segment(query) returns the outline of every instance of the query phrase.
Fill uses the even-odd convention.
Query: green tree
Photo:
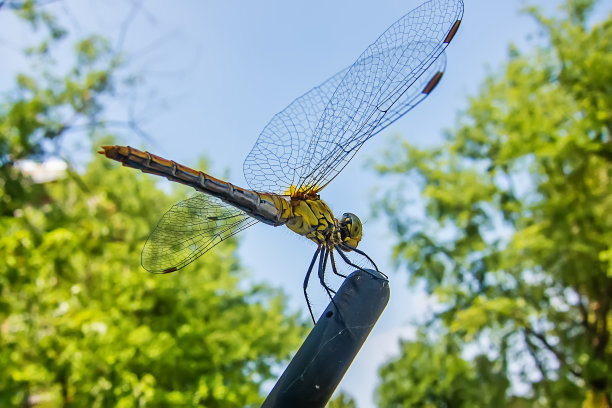
[[[568,0],[560,17],[549,18],[533,7],[529,11],[537,20],[549,43],[525,54],[513,47],[504,71],[487,79],[443,147],[422,150],[404,143],[390,150],[377,169],[382,174],[403,174],[420,183],[424,199],[423,218],[407,216],[402,210],[409,202],[400,189],[385,194],[378,204],[389,217],[397,242],[394,248],[396,259],[410,270],[412,283],[425,282],[428,291],[436,296],[445,309],[434,317],[437,335],[453,338],[462,347],[480,340],[490,344],[490,352],[517,370],[513,378],[507,368],[506,376],[529,387],[525,397],[530,406],[612,406],[612,346],[610,340],[612,317],[612,17],[596,25],[587,23],[595,2],[590,0]],[[392,370],[382,370],[381,401],[391,401],[403,392],[399,386],[387,386]],[[417,355],[405,347],[401,359],[419,359]],[[435,395],[443,391],[432,385],[427,390]],[[439,382],[450,374],[439,370]],[[420,341],[410,347],[426,347]]]
[[[4,217],[1,224],[0,253],[5,262],[0,266],[1,314],[0,360],[3,367],[0,377],[0,403],[11,406],[40,400],[80,406],[135,406],[153,403],[159,406],[178,405],[202,405],[212,407],[256,406],[260,401],[259,386],[272,377],[271,369],[294,350],[304,332],[293,317],[284,317],[285,303],[282,296],[262,286],[239,290],[240,265],[234,254],[236,241],[220,246],[190,270],[163,276],[147,274],[139,265],[139,254],[148,232],[170,200],[145,176],[119,168],[101,158],[91,164],[87,173],[77,180],[73,176],[45,186],[46,201],[23,206],[12,218]]]
[[[44,188],[30,181],[15,164],[24,159],[43,159],[50,149],[58,150],[57,145],[67,133],[94,123],[103,109],[103,98],[111,94],[117,81],[115,75],[121,61],[120,55],[113,51],[106,39],[93,35],[73,43],[74,57],[71,68],[67,60],[60,65],[70,67],[62,70],[54,57],[58,46],[66,40],[67,33],[55,16],[34,6],[34,2],[30,0],[21,5],[12,5],[23,20],[41,39],[39,44],[27,48],[24,53],[31,65],[26,73],[19,73],[16,78],[16,87],[3,95],[0,107],[0,215],[9,215],[28,201],[40,199]],[[6,8],[0,11],[9,12]]]
[[[336,396],[327,404],[326,408],[357,408],[356,404],[353,398],[343,392],[341,392]]]
[[[77,43],[75,65],[62,77],[50,72],[54,45],[66,38],[54,17],[38,10],[29,1],[19,10],[29,24],[40,25],[51,33],[40,46],[27,51],[31,59],[45,63],[35,64],[31,74],[17,76],[17,89],[0,101],[0,204],[0,367],[0,406],[200,406],[215,407],[257,406],[262,402],[260,386],[273,378],[272,370],[280,365],[298,345],[305,331],[295,315],[285,316],[285,300],[280,293],[262,285],[237,285],[245,275],[235,254],[237,242],[231,239],[181,274],[149,275],[139,265],[140,251],[148,234],[163,212],[185,191],[180,189],[170,197],[155,187],[153,178],[124,169],[99,156],[89,164],[84,175],[68,169],[65,176],[51,182],[37,183],[16,166],[21,159],[45,157],[45,141],[59,141],[78,122],[94,137],[105,132],[96,119],[104,109],[103,101],[118,84],[113,78],[120,60],[103,39],[95,37]]]
[[[455,338],[443,338],[437,342],[427,337],[422,331],[416,341],[402,341],[399,356],[385,364],[380,370],[380,376],[384,381],[377,390],[379,406],[400,408],[401,407],[455,407],[460,408],[496,407],[500,408],[509,406],[504,396],[509,384],[505,374],[505,361],[490,361],[485,355],[479,355],[472,363],[461,358],[459,345]]]

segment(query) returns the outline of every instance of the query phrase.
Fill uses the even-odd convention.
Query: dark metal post
[[[261,408],[316,408],[325,406],[364,342],[389,300],[389,282],[375,271],[366,272],[358,270],[348,276],[286,369],[264,402]]]

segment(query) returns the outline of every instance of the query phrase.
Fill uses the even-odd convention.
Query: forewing
[[[450,40],[449,35],[461,18],[463,11],[463,2],[459,0],[430,0],[409,13],[396,22],[371,45],[364,52],[349,69],[325,108],[317,125],[307,154],[298,187],[313,187],[317,190],[325,186],[347,164],[364,142],[414,107],[428,95],[431,90],[427,85],[431,82],[434,87],[444,70],[443,52]]]
[[[219,243],[258,222],[241,211],[216,198],[201,193],[197,194],[188,199],[177,203],[166,212],[148,239],[144,247],[141,259],[143,267],[151,273],[167,273],[175,271],[189,264]]]
[[[363,110],[368,108],[362,100],[354,109],[355,115],[349,116],[349,107],[344,113],[340,110],[332,109],[330,104],[323,113],[322,128],[315,131],[312,143],[309,147],[299,180],[295,182],[296,188],[320,190],[328,184],[348,163],[363,144],[370,138],[391,124],[417,105],[428,96],[430,91],[427,85],[432,84],[440,78],[445,68],[446,58],[443,52],[417,77],[410,78],[410,84],[400,84],[389,97],[388,87],[394,85],[386,83],[380,89],[380,94],[371,96],[377,100],[367,113]],[[412,57],[418,49],[422,57],[427,57],[434,47],[433,43],[419,43],[412,46]],[[393,49],[367,59],[371,60],[378,60],[394,53]],[[332,98],[334,104],[339,91],[346,91],[345,87],[341,86]],[[351,90],[355,92],[363,94],[360,90]],[[340,121],[344,123],[343,127],[339,125]],[[358,71],[355,75],[363,75]],[[356,97],[351,99],[357,101]],[[359,83],[359,79],[354,80]],[[344,114],[348,115],[342,118]]]
[[[405,114],[429,94],[427,84],[436,82],[444,69],[445,63],[443,52],[452,29],[463,13],[463,2],[459,0],[430,0],[398,20],[359,57],[355,63],[295,100],[284,110],[274,116],[264,129],[244,163],[244,173],[249,184],[254,190],[286,193],[289,187],[318,190],[325,186],[348,162],[365,141]]]

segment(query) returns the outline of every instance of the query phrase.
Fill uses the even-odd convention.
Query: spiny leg
[[[304,295],[306,300],[309,311],[314,324],[315,323],[316,325],[316,323],[309,299],[307,293],[307,288],[310,276],[311,273],[315,263],[320,251],[321,251],[321,247],[320,244],[315,252],[306,274],[303,286]]]
[[[340,317],[343,319],[340,310],[336,304],[332,295],[336,293],[333,289],[329,288],[325,282],[324,277],[325,270],[329,254],[332,250],[324,246],[322,251],[320,255],[319,272],[319,276],[320,282],[327,292],[327,293],[330,298],[331,302],[334,306]]]
[[[329,288],[325,282],[324,277],[328,256],[330,250],[324,246],[323,246],[322,250],[320,254],[320,258],[318,274],[321,285],[324,287],[333,303],[333,298],[332,293],[334,294],[336,293],[333,289]]]
[[[375,275],[371,272],[351,262],[346,256],[339,245],[335,245],[338,252],[345,262],[351,266],[356,268],[362,271],[367,273],[376,278],[380,278],[381,277]],[[388,281],[388,277],[377,269],[376,267],[376,271],[382,275]],[[361,251],[360,250],[358,253],[365,255],[371,262],[371,259]],[[372,263],[376,266],[373,262]]]
[[[347,278],[347,276],[338,272],[336,266],[334,257],[333,250],[330,250],[330,254],[332,269],[335,274],[343,278]]]
[[[343,245],[349,249],[367,258],[372,264],[375,268],[375,270],[386,278],[388,279],[387,275],[386,275],[379,270],[375,262],[364,252],[360,250],[345,243],[341,244]]]

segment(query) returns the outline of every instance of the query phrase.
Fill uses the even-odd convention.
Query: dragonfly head
[[[362,224],[359,218],[355,214],[351,213],[344,213],[339,221],[340,231],[342,242],[353,248],[356,248],[360,241],[362,236]],[[349,251],[350,247],[345,249]],[[342,244],[341,247],[345,247]]]

